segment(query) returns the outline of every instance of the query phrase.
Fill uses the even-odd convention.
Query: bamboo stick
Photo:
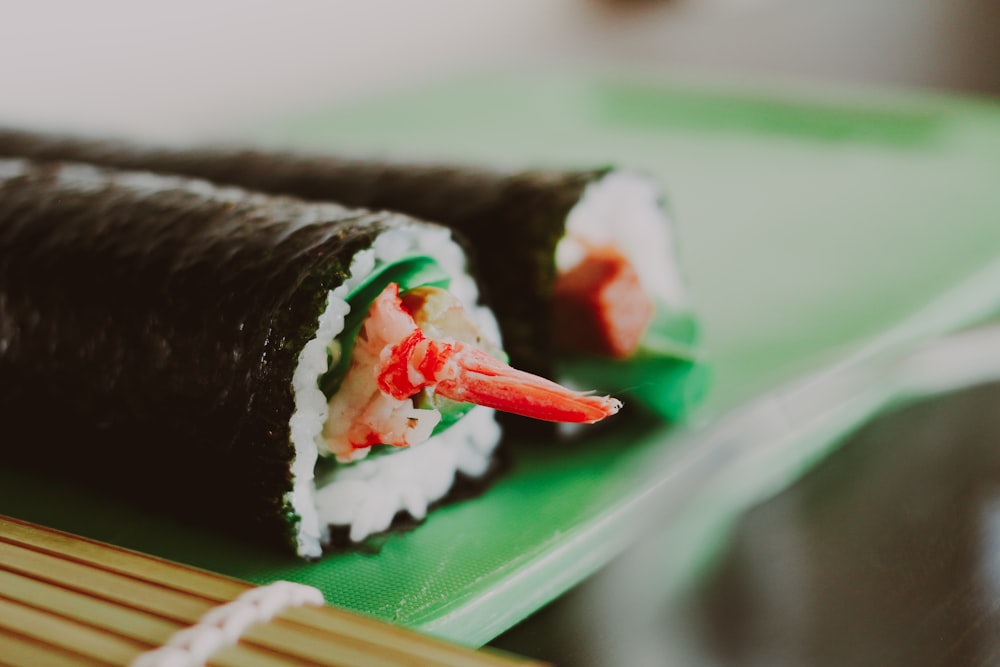
[[[0,541],[0,568],[21,573],[40,580],[58,584],[133,608],[187,624],[193,624],[215,605],[212,601],[179,592],[63,559],[58,557]]]
[[[115,632],[123,637],[140,642],[150,647],[160,645],[185,626],[179,623],[168,621],[157,616],[126,608],[110,602],[6,570],[0,570],[0,590],[3,596],[18,603],[102,629]]]
[[[66,652],[51,645],[5,631],[0,633],[0,664],[4,667],[37,667],[43,665],[47,667],[103,667],[107,664],[83,656],[77,653]]]
[[[46,552],[69,558],[170,588],[195,594],[201,597],[219,601],[229,601],[251,587],[247,584],[194,568],[110,545],[50,529],[41,528],[18,520],[0,516],[0,535],[5,540]]]
[[[0,597],[0,628],[6,632],[11,632],[67,650],[101,662],[117,665],[126,665],[147,648],[140,643],[52,614]]]
[[[208,667],[315,667],[316,663],[301,661],[283,654],[246,646],[241,643],[222,648],[213,655],[208,662]],[[333,663],[323,663],[328,665]]]
[[[431,664],[443,667],[464,667],[469,664],[470,649],[442,641],[432,640],[426,636],[407,629],[331,607],[321,609],[305,608],[291,608],[282,612],[276,619],[293,621],[312,630],[352,639],[374,645],[390,644],[399,650],[421,660],[423,664]],[[487,650],[478,650],[476,665],[483,667],[510,667],[520,665],[541,664],[510,656],[491,652]]]

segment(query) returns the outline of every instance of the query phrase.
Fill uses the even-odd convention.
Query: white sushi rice
[[[689,301],[684,281],[677,260],[676,243],[670,221],[662,205],[662,192],[653,180],[640,174],[626,171],[612,171],[601,179],[587,186],[579,202],[571,210],[566,219],[566,234],[557,246],[556,257],[557,269],[562,273],[572,268],[587,254],[580,240],[593,245],[612,245],[625,255],[636,269],[644,289],[659,303],[680,310],[687,309]]]
[[[359,252],[352,258],[349,280],[328,294],[326,311],[320,316],[315,337],[302,348],[293,377],[295,409],[289,424],[296,457],[292,465],[294,484],[286,500],[300,518],[297,539],[298,554],[305,557],[319,557],[331,526],[347,526],[352,540],[358,541],[388,528],[397,512],[406,512],[416,519],[423,519],[429,505],[443,497],[450,489],[458,472],[475,478],[485,473],[501,435],[491,409],[477,407],[450,428],[420,444],[386,455],[338,467],[318,489],[313,472],[324,445],[321,432],[328,415],[328,401],[319,388],[319,378],[328,371],[328,351],[344,328],[346,315],[351,311],[346,297],[381,263],[395,262],[417,254],[432,257],[451,278],[449,290],[460,302],[486,337],[499,342],[499,329],[491,311],[477,304],[478,288],[466,271],[465,255],[446,229],[410,223],[381,234],[371,248]]]
[[[387,530],[397,512],[404,511],[417,520],[424,519],[430,504],[444,497],[451,488],[458,472],[474,478],[482,476],[487,470],[501,433],[492,409],[477,406],[450,428],[418,445],[339,468],[333,473],[331,481],[316,491],[316,498],[321,519],[332,526],[349,526],[349,538],[357,543],[372,534]]]

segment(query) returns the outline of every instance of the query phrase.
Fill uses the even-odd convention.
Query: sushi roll
[[[566,382],[618,393],[627,387],[632,400],[671,420],[681,419],[699,401],[706,387],[707,373],[696,322],[680,268],[674,234],[658,185],[644,175],[611,168],[577,171],[532,171],[504,172],[464,167],[381,162],[324,155],[249,149],[209,148],[176,149],[143,147],[122,143],[55,137],[9,130],[0,132],[0,155],[27,156],[38,159],[71,159],[118,167],[184,174],[256,190],[373,209],[393,210],[455,228],[470,240],[470,254],[482,282],[485,300],[497,315],[511,361],[520,368]]]
[[[393,213],[376,213],[259,194],[190,179],[139,172],[115,172],[87,165],[0,160],[0,414],[6,430],[0,457],[5,464],[64,474],[147,504],[263,541],[284,544],[303,557],[318,557],[336,526],[358,541],[387,528],[399,512],[423,519],[429,506],[447,496],[457,477],[481,478],[489,468],[500,434],[492,413],[497,409],[544,420],[592,423],[618,411],[617,400],[574,392],[505,364],[494,315],[481,304],[463,252],[448,229]]]

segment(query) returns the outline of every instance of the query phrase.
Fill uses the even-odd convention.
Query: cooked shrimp
[[[475,332],[467,327],[459,313],[430,288],[407,297],[405,307],[396,284],[392,283],[373,301],[356,342],[350,367],[340,388],[330,402],[330,414],[324,434],[329,449],[341,459],[352,460],[355,450],[366,450],[374,444],[405,446],[416,444],[428,438],[440,419],[439,411],[415,408],[412,398],[424,390],[452,400],[477,404],[520,415],[548,421],[592,423],[616,413],[622,404],[615,399],[572,391],[548,380],[515,369],[483,350]],[[445,330],[456,330],[456,336],[444,336]]]

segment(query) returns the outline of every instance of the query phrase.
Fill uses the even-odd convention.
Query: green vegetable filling
[[[690,313],[673,311],[660,305],[636,352],[627,359],[621,360],[581,355],[562,358],[557,363],[559,376],[582,386],[600,386],[617,395],[624,395],[672,422],[682,420],[704,398],[709,382],[709,369],[703,352],[698,345],[697,323]]]

